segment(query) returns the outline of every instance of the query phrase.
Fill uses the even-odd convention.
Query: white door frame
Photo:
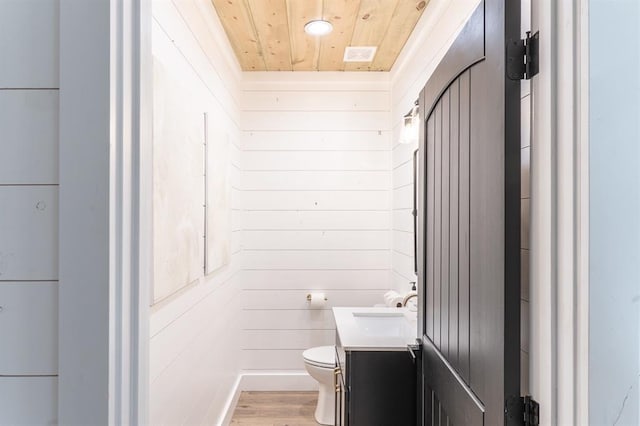
[[[151,10],[150,0],[60,0],[60,213],[59,424],[147,424],[148,415],[149,290],[152,282],[151,201],[151,159]],[[587,0],[560,2],[532,0],[532,30],[540,30],[540,74],[532,80],[532,162],[531,392],[541,405],[541,424],[588,424],[588,131],[588,55]]]
[[[149,202],[139,197],[149,187],[151,138],[150,105],[144,104],[143,99],[150,99],[151,81],[140,77],[150,70],[150,0],[60,0],[60,127],[59,266],[60,270],[58,423],[63,424],[100,424],[123,425],[146,424],[148,407],[148,349],[149,289],[152,278],[151,269]]]
[[[532,30],[540,30],[540,74],[532,79],[532,137],[531,160],[532,201],[531,238],[531,325],[530,386],[532,395],[540,404],[541,414],[540,423],[546,425],[588,424],[588,130],[588,0],[552,2],[544,0],[533,0],[532,5]]]

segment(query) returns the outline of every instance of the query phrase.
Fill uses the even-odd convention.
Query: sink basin
[[[415,342],[417,334],[417,325],[416,314],[405,308],[377,307],[333,307],[333,312],[339,341],[344,350],[351,351],[406,351],[407,345]]]
[[[354,312],[351,314],[355,317],[369,317],[373,318],[378,317],[384,318],[393,317],[404,317],[404,313],[400,312]]]
[[[353,312],[356,325],[363,335],[375,337],[405,337],[411,332],[411,328],[403,313],[399,312]]]

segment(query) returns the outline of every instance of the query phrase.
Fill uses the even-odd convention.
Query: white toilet
[[[303,356],[306,370],[319,384],[319,390],[318,401],[315,413],[315,420],[319,423],[325,425],[334,425],[335,410],[334,389],[335,346],[321,346],[308,349],[303,352]]]

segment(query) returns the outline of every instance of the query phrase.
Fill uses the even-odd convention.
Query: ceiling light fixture
[[[307,34],[314,36],[322,36],[330,33],[334,29],[331,23],[325,20],[313,20],[304,25],[304,29]]]

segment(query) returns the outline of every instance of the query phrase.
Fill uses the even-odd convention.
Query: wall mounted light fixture
[[[419,108],[418,101],[416,100],[413,107],[408,113],[404,115],[403,120],[403,126],[401,138],[399,143],[408,144],[413,144],[418,142],[419,130],[419,120],[418,116]]]

